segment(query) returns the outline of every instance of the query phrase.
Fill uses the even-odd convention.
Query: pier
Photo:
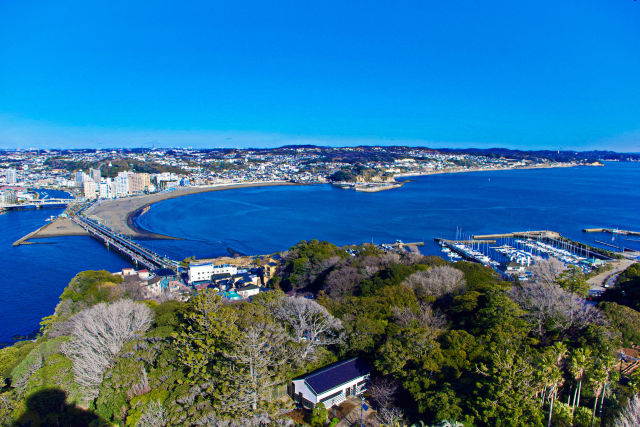
[[[624,249],[622,248],[612,244],[597,240],[595,240],[595,242],[605,246],[607,246],[615,249],[621,251]]]
[[[81,227],[93,237],[103,242],[109,248],[113,248],[131,260],[136,266],[143,266],[150,270],[155,270],[161,268],[174,268],[178,266],[178,262],[162,256],[115,232],[109,228],[95,221],[85,217],[80,213],[71,217],[72,221]]]
[[[638,231],[633,231],[616,229],[606,228],[593,228],[589,229],[583,229],[582,231],[585,233],[592,233],[597,232],[614,234],[632,236],[640,236],[640,232]]]
[[[447,239],[435,238],[434,241],[440,245],[447,248],[451,251],[457,254],[464,259],[470,261],[492,268],[497,267],[497,263],[485,255],[476,251],[472,248],[467,247],[468,244],[495,243],[495,240],[486,240],[478,241],[474,240],[470,241],[448,240]]]
[[[419,246],[423,246],[424,244],[424,242],[413,242],[409,243],[397,242],[396,243],[390,244],[390,246],[402,248],[403,247]]]
[[[556,238],[560,237],[560,234],[554,231],[546,230],[540,231],[530,231],[516,232],[496,234],[480,235],[474,235],[472,236],[474,240],[500,239],[503,238],[518,238],[522,237],[527,238]]]

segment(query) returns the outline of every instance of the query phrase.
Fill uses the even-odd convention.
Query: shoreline
[[[115,231],[132,238],[140,240],[181,240],[180,238],[152,232],[136,225],[135,220],[146,213],[151,206],[162,201],[194,194],[243,188],[277,186],[302,185],[285,181],[273,181],[271,182],[254,182],[231,184],[218,184],[206,186],[183,188],[171,191],[127,198],[100,201],[85,212],[87,216],[101,219],[103,223]]]
[[[145,214],[151,206],[161,201],[199,193],[228,190],[242,188],[273,186],[306,185],[311,184],[301,184],[284,181],[275,181],[271,182],[253,182],[229,184],[216,184],[207,186],[182,188],[172,191],[131,197],[124,199],[115,199],[102,201],[88,210],[86,214],[100,219],[113,230],[132,238],[140,240],[180,240],[180,238],[152,232],[141,227],[136,224],[136,219]],[[442,174],[448,174],[490,171],[533,169],[541,169],[582,166],[577,164],[563,163],[554,163],[554,164],[520,167],[457,169],[418,173],[396,174],[393,178],[401,178]]]
[[[24,245],[46,243],[44,242],[33,242],[32,239],[42,239],[65,236],[88,236],[89,234],[83,229],[74,223],[68,218],[64,218],[58,217],[53,221],[46,224],[31,232],[14,242],[12,246],[17,246]]]
[[[400,177],[399,178],[423,176],[446,174],[481,172],[506,171],[523,170],[541,169],[564,168],[583,166],[596,166],[594,165],[589,165],[566,163],[557,163],[553,164],[537,165],[518,167],[485,168],[458,169],[454,168],[447,170],[436,170],[428,172],[402,173],[394,175],[394,178]]]

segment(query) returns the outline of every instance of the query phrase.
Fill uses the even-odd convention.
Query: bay
[[[367,242],[382,243],[423,241],[426,245],[420,249],[424,254],[440,254],[439,249],[434,242],[435,237],[454,238],[459,227],[466,234],[485,234],[532,230],[555,230],[573,239],[596,244],[595,240],[611,241],[612,235],[581,233],[583,228],[605,227],[636,230],[640,229],[640,164],[610,162],[604,167],[583,167],[497,171],[434,175],[415,177],[402,188],[374,193],[355,192],[328,185],[247,188],[198,194],[164,201],[152,206],[149,212],[137,219],[137,225],[144,229],[185,239],[180,241],[157,241],[145,243],[159,252],[176,259],[194,256],[198,258],[227,255],[229,249],[246,254],[265,254],[286,249],[301,240],[320,239],[340,245]],[[616,236],[613,244],[639,248],[639,243]]]

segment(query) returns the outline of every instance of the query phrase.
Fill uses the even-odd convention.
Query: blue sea
[[[176,260],[194,256],[199,258],[226,255],[231,251],[247,254],[265,254],[287,249],[299,241],[314,239],[327,240],[340,245],[366,242],[383,243],[425,241],[421,251],[426,254],[440,254],[433,240],[437,237],[455,238],[457,229],[466,234],[484,234],[530,230],[555,230],[573,239],[594,244],[596,239],[616,245],[640,249],[640,237],[628,238],[603,234],[584,234],[581,229],[601,227],[640,230],[640,163],[608,162],[605,167],[589,167],[481,172],[414,177],[403,188],[375,193],[361,193],[326,185],[262,187],[203,193],[163,201],[152,206],[149,212],[137,219],[139,227],[184,239],[145,241],[141,243]],[[13,335],[26,335],[37,329],[41,318],[52,313],[62,289],[77,272],[86,269],[104,269],[116,271],[130,264],[89,237],[67,237],[42,240],[43,244],[11,247],[13,241],[42,225],[49,215],[57,214],[60,210],[47,210],[10,212],[0,216],[0,257],[6,272],[0,285],[0,300],[4,304],[0,325],[0,342],[9,341]]]

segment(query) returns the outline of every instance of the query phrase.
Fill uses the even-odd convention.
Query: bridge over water
[[[101,224],[78,213],[79,214],[71,216],[72,220],[86,231],[92,236],[100,240],[109,248],[113,248],[133,261],[135,265],[144,267],[150,270],[155,270],[161,268],[174,268],[178,266],[178,262],[162,256],[148,249],[126,237],[115,232],[108,227]]]
[[[76,200],[72,198],[47,198],[45,199],[39,199],[23,203],[0,204],[0,208],[3,208],[8,210],[13,209],[38,209],[48,207],[64,207],[70,204]]]

